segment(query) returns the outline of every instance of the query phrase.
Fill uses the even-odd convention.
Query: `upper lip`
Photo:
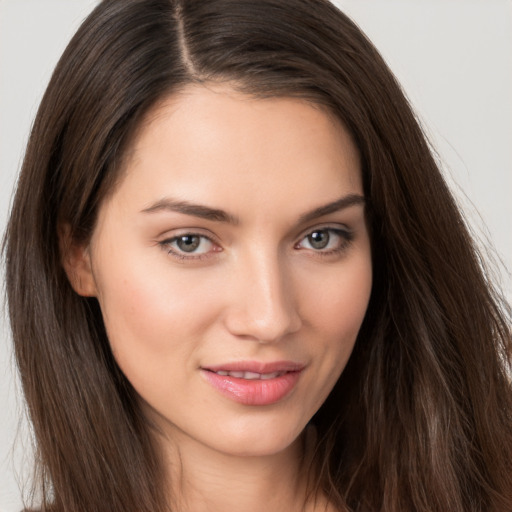
[[[223,371],[232,372],[237,371],[250,372],[262,374],[277,372],[289,372],[302,370],[305,366],[304,364],[292,361],[278,361],[270,362],[248,361],[236,361],[210,366],[201,366],[202,369],[214,372]]]

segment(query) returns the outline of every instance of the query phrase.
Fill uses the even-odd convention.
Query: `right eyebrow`
[[[143,209],[141,213],[152,213],[164,211],[176,212],[187,215],[193,216],[212,221],[226,223],[235,225],[239,223],[238,218],[220,209],[214,208],[204,205],[188,202],[190,201],[181,201],[166,197],[159,200],[148,207]]]

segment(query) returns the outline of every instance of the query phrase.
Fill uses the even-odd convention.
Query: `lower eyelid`
[[[181,261],[185,260],[200,260],[212,257],[214,254],[222,251],[221,247],[210,237],[200,233],[194,232],[186,231],[171,237],[167,238],[157,243],[166,251],[166,253]],[[207,252],[192,252],[188,253],[173,246],[180,238],[186,236],[197,236],[212,245]]]
[[[195,232],[186,231],[158,242],[158,243],[167,253],[180,260],[199,260],[211,257],[216,253],[222,252],[222,248],[209,236]],[[304,234],[300,240],[294,247],[299,248],[298,246],[303,240],[316,231],[326,231],[339,237],[341,242],[335,247],[330,249],[313,249],[303,248],[309,250],[319,257],[332,255],[342,252],[348,248],[354,238],[354,232],[349,229],[341,229],[337,227],[330,227],[326,226],[313,229]],[[197,236],[211,244],[211,248],[207,252],[199,253],[182,251],[178,248],[173,247],[173,244],[182,237],[187,236]]]

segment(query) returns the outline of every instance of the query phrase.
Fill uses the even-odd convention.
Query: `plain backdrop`
[[[379,49],[400,81],[423,122],[425,130],[440,156],[446,176],[465,211],[472,229],[479,235],[483,247],[512,269],[512,96],[512,1],[506,0],[338,0],[337,4],[357,22]],[[17,173],[19,169],[32,120],[52,70],[69,39],[83,19],[96,4],[96,0],[0,0],[0,229],[3,233]],[[27,442],[27,425],[22,420],[23,402],[16,379],[5,313],[0,318],[0,512],[15,512],[21,509],[20,485],[30,469],[30,448]],[[508,297],[512,296],[511,278],[502,267],[500,276]]]

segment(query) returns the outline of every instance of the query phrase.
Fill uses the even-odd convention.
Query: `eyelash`
[[[299,245],[305,240],[317,233],[328,233],[330,237],[334,234],[335,236],[339,237],[340,240],[336,247],[326,250],[318,249],[311,249],[315,257],[327,257],[343,253],[350,245],[354,238],[354,233],[347,229],[343,229],[326,226],[316,228],[307,232],[295,246],[295,248],[300,249]],[[329,237],[327,244],[331,241]]]
[[[182,261],[197,260],[203,260],[212,257],[212,253],[221,252],[221,249],[212,238],[203,234],[194,232],[185,232],[183,233],[158,243],[166,250],[168,254]],[[191,252],[187,254],[186,252],[175,248],[171,245],[176,243],[181,239],[187,238],[185,237],[198,237],[200,240],[199,244],[204,243],[205,240],[217,249],[203,253],[196,254]]]
[[[192,232],[187,232],[159,242],[159,245],[165,248],[168,254],[181,261],[204,260],[213,256],[213,253],[221,252],[222,250],[216,242],[210,237],[200,233]],[[337,247],[326,250],[305,249],[312,251],[315,257],[327,257],[342,253],[349,247],[354,238],[354,234],[350,230],[326,226],[309,230],[293,247],[298,250],[306,250],[299,245],[316,233],[327,233],[331,236],[334,235],[340,238],[340,242]],[[172,246],[180,240],[187,237],[196,237],[200,238],[199,244],[204,243],[205,240],[217,248],[212,251],[196,254],[192,252],[188,254]]]

